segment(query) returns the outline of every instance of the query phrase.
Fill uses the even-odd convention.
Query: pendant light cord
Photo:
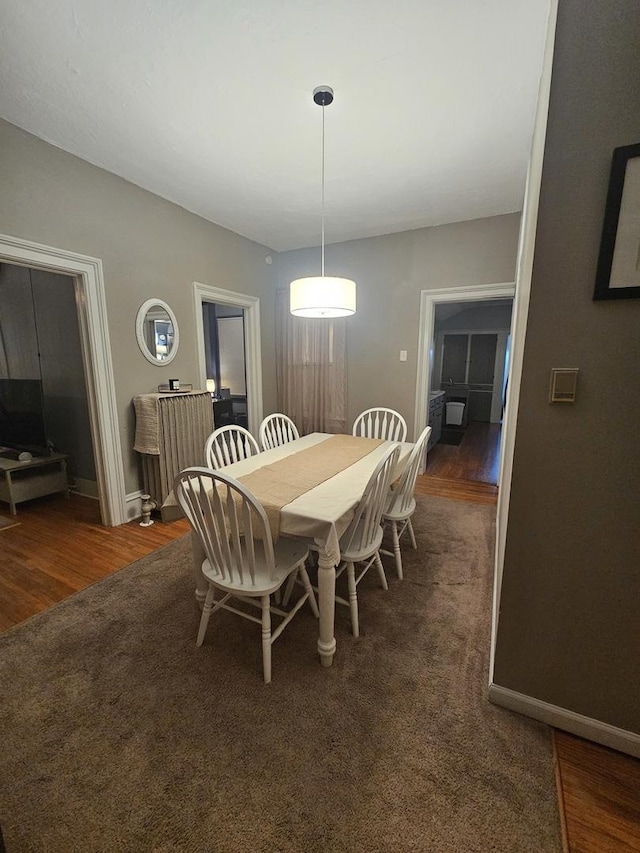
[[[321,276],[324,277],[325,273],[325,264],[324,260],[325,250],[325,107],[323,102],[322,107],[322,156],[321,179]]]

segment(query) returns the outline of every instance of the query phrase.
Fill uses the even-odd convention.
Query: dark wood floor
[[[97,502],[74,495],[68,501],[58,495],[19,505],[17,526],[0,529],[1,568],[0,573],[0,630],[5,630],[188,532],[187,521],[180,521],[143,528],[135,521],[117,528],[101,527]],[[640,851],[640,761],[556,730],[554,736],[558,785],[558,795],[566,852],[571,853],[628,853]],[[464,500],[494,503],[497,489],[491,482],[461,478],[452,479],[432,474],[429,468],[419,480],[416,492]],[[483,443],[476,439],[456,457],[468,457],[468,468],[461,464],[460,472],[492,470],[497,461],[486,458],[472,461],[470,447],[482,447]],[[497,454],[496,430],[489,430],[482,454]],[[431,461],[453,459],[450,451],[460,449],[450,447],[442,453],[430,452]]]
[[[564,818],[563,825],[565,849],[571,853],[628,853],[640,851],[640,760],[556,730],[554,734],[560,811]]]
[[[417,479],[416,494],[430,495],[487,504],[497,503],[501,424],[473,422],[466,429],[462,442],[456,446],[438,443],[428,452],[426,472]]]
[[[186,520],[165,524],[157,523],[144,529],[136,521],[114,528],[102,527],[97,501],[72,494],[68,501],[59,494],[18,505],[17,525],[0,530],[0,547],[2,555],[0,574],[0,631],[5,630],[136,560],[188,531]],[[0,509],[6,518],[8,507],[1,503]]]
[[[461,443],[456,446],[438,442],[428,453],[426,475],[441,478],[483,482],[492,485],[497,485],[499,470],[499,457],[501,434],[501,424],[494,424],[479,422],[470,422],[466,429]]]

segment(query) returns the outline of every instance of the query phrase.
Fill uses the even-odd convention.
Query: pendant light
[[[332,103],[334,96],[333,90],[327,86],[319,86],[313,90],[313,101],[322,108],[322,169],[321,173],[322,195],[321,272],[320,276],[300,278],[290,282],[290,313],[296,316],[311,318],[334,318],[352,315],[356,309],[356,285],[353,280],[325,275],[325,125],[324,108]]]

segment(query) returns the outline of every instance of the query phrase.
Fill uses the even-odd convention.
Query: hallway
[[[463,439],[458,446],[440,443],[436,444],[428,454],[426,472],[417,479],[415,493],[483,503],[496,503],[498,491],[497,486],[499,467],[501,436],[501,424],[493,424],[480,422],[471,422],[467,428]]]

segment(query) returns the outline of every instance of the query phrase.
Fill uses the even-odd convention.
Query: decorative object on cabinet
[[[168,394],[161,393],[136,395],[133,399],[136,417],[134,450],[141,454],[144,491],[159,507],[171,491],[174,477],[186,467],[204,464],[204,444],[213,428],[213,413],[210,394],[205,391]]]
[[[638,227],[640,216],[640,143],[614,149],[611,166],[593,299],[602,300],[640,297],[640,268],[638,261],[640,246],[640,233]]]
[[[155,298],[145,301],[139,308],[136,319],[136,335],[139,348],[146,359],[153,364],[160,365],[167,365],[174,359],[178,351],[179,337],[179,331],[175,315],[167,303],[160,299]]]
[[[168,383],[163,383],[158,385],[158,393],[170,393],[172,394],[189,393],[193,392],[193,388],[192,384],[188,383],[181,383],[179,389],[171,388]]]

